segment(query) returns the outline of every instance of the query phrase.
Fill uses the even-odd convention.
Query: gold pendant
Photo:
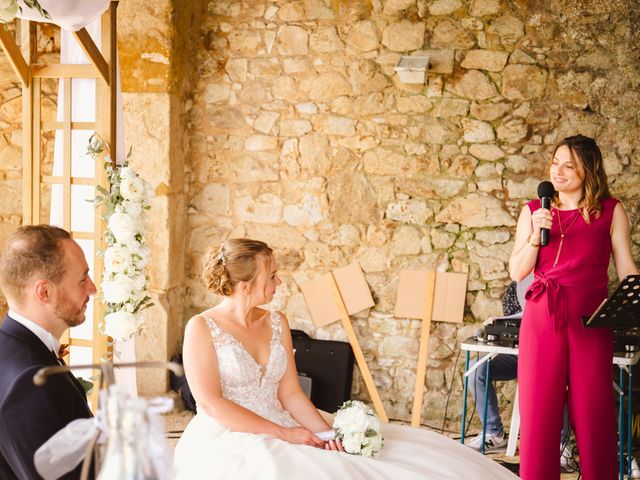
[[[559,245],[557,254],[554,262],[553,267],[555,267],[558,262],[559,258],[563,243],[564,235],[562,233]]]

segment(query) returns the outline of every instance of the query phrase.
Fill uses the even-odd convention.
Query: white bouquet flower
[[[137,235],[141,234],[142,228],[141,219],[139,217],[122,212],[115,212],[110,217],[108,223],[108,228],[119,243],[126,245],[135,241]]]
[[[0,24],[8,23],[13,21],[17,15],[19,11],[22,13],[22,9],[16,0],[0,0]],[[38,0],[23,0],[24,5],[28,8],[37,10],[42,17],[50,20],[51,18],[48,12],[41,7]]]
[[[105,334],[113,338],[120,339],[128,338],[135,334],[140,327],[141,319],[136,314],[124,311],[117,311],[107,315],[105,319],[106,323]]]
[[[12,21],[16,16],[18,12],[18,5],[17,0],[0,0],[0,23],[7,23]]]
[[[340,407],[335,416],[333,426],[336,436],[341,442],[345,451],[348,453],[369,457],[373,457],[377,455],[381,449],[383,444],[383,439],[381,431],[381,422],[373,410],[361,401],[351,400],[346,402]]]
[[[150,250],[145,246],[143,213],[149,209],[150,186],[128,165],[117,166],[105,155],[105,168],[110,186],[109,190],[97,187],[101,195],[96,202],[105,205],[107,223],[106,240],[107,247],[104,253],[104,266],[102,288],[102,299],[105,306],[106,316],[101,328],[105,334],[117,340],[123,340],[130,337],[140,330],[142,324],[141,311],[153,305],[147,292],[148,278],[146,270]],[[89,141],[89,154],[93,157],[103,152],[104,144],[95,134]]]

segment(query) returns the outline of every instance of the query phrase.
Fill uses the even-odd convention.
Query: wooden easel
[[[426,272],[427,276],[424,313],[421,331],[417,370],[411,421],[412,428],[420,425],[424,392],[427,359],[428,357],[428,348],[435,290],[436,272],[430,271]]]
[[[372,400],[377,414],[381,421],[385,423],[389,421],[385,411],[376,386],[375,385],[366,361],[356,335],[344,302],[335,279],[333,273],[329,272],[323,276],[329,285],[337,306],[340,316],[341,321],[346,333],[367,389]]]

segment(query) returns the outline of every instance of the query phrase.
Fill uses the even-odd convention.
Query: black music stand
[[[586,327],[601,327],[617,329],[628,329],[636,327],[640,327],[640,275],[627,275],[618,286],[610,297],[605,300],[589,318],[583,316],[583,322]]]

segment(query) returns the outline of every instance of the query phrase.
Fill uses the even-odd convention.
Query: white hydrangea
[[[8,23],[14,20],[17,14],[18,10],[18,5],[17,0],[0,0],[0,23]],[[1,28],[5,27],[0,27]]]
[[[108,227],[118,242],[126,245],[137,241],[135,236],[142,233],[142,223],[139,217],[124,213],[116,212],[110,216],[108,223]]]
[[[112,280],[106,280],[102,282],[102,288],[104,299],[107,303],[117,304],[124,303],[131,297],[134,290],[134,285],[130,277],[121,273],[117,273]]]
[[[125,273],[129,271],[129,269],[133,267],[134,263],[133,252],[127,246],[119,245],[114,245],[107,248],[104,253],[104,266],[107,271],[118,273]]]
[[[383,441],[381,430],[381,423],[379,419],[372,409],[360,401],[355,400],[344,403],[336,413],[333,425],[336,435],[341,441],[346,452],[348,453],[370,457],[374,456],[381,450]]]
[[[106,327],[105,328],[105,333],[116,340],[122,340],[131,337],[138,329],[140,325],[140,320],[138,316],[132,313],[120,310],[109,314],[105,318]]]

